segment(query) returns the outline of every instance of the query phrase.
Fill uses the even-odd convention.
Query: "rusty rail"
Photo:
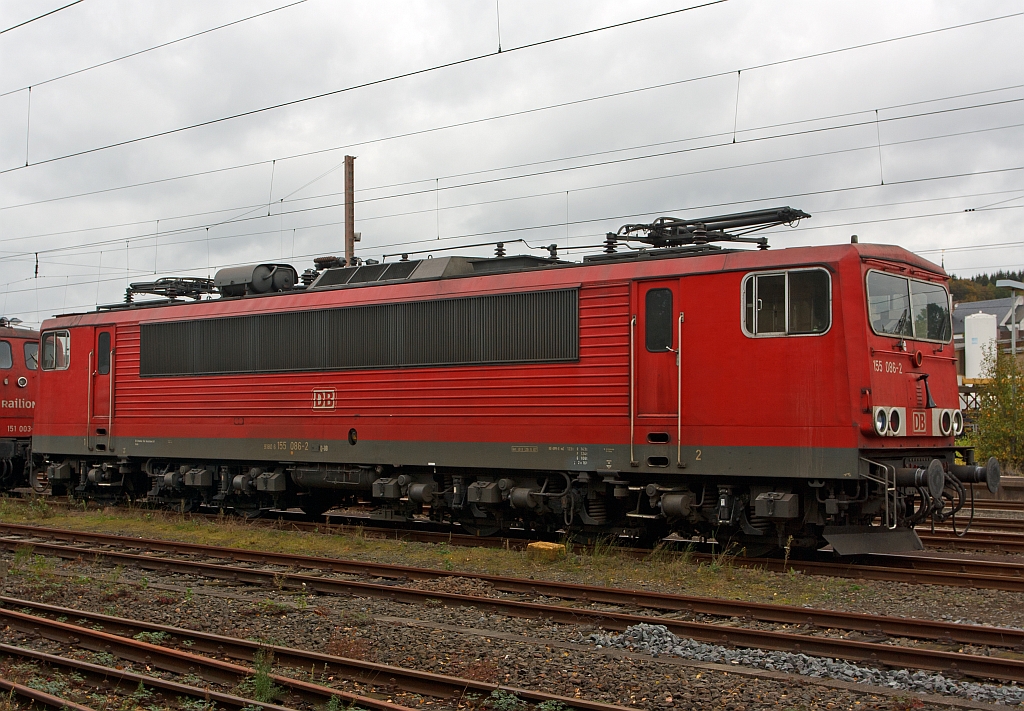
[[[95,711],[90,707],[84,706],[45,692],[0,677],[0,689],[7,692],[51,708],[60,709],[67,709],[71,711]]]
[[[97,685],[110,682],[130,684],[133,692],[140,683],[147,687],[178,695],[213,701],[229,709],[260,708],[269,711],[296,711],[290,708],[271,703],[261,702],[228,694],[209,688],[199,688],[155,677],[139,674],[123,669],[117,669],[70,658],[12,645],[0,643],[0,654],[31,660],[55,667],[70,669],[94,681]]]
[[[83,620],[104,626],[104,630],[117,630],[117,634],[133,636],[139,632],[163,632],[172,645],[190,640],[189,650],[251,662],[257,653],[272,653],[276,663],[282,666],[306,670],[313,668],[367,684],[395,686],[408,692],[442,698],[461,698],[467,693],[489,694],[495,691],[504,691],[530,702],[557,701],[582,711],[626,711],[620,706],[578,698],[569,698],[538,691],[400,667],[276,645],[258,643],[253,641],[124,618],[119,618],[87,611],[43,604],[14,598],[0,598],[0,603],[45,613]],[[5,611],[0,607],[0,620]]]
[[[982,678],[1024,681],[1024,661],[928,649],[726,626],[667,617],[541,604],[510,599],[468,595],[434,590],[423,590],[392,585],[238,567],[133,554],[107,550],[102,551],[40,542],[35,548],[63,558],[119,562],[150,570],[182,573],[236,582],[263,585],[275,584],[282,587],[322,593],[377,597],[418,604],[431,600],[439,600],[454,606],[471,606],[511,616],[548,619],[562,624],[588,624],[619,630],[641,623],[664,625],[676,634],[705,642],[802,653],[891,666],[968,674]],[[1001,628],[983,628],[996,635],[1012,635],[1015,631]],[[871,618],[880,624],[888,619],[907,625],[915,620],[897,618]],[[25,544],[5,538],[0,544],[9,549]],[[815,611],[799,608],[807,619]],[[3,609],[0,619],[16,613]]]
[[[576,600],[591,604],[631,605],[649,609],[726,617],[736,617],[774,623],[841,629],[894,636],[1004,647],[1024,647],[1024,631],[1005,628],[804,608],[800,607],[683,595],[642,590],[604,587],[387,564],[209,546],[158,540],[0,524],[0,529],[17,528],[41,537],[53,533],[52,538],[72,542],[79,541],[190,555],[198,555],[268,565],[277,565],[397,580],[431,580],[445,577],[470,579],[487,582],[500,592]],[[963,575],[956,561],[951,561],[949,576]],[[11,547],[10,540],[0,539],[0,546]],[[43,546],[16,540],[15,545]],[[168,560],[145,557],[147,562]],[[106,552],[90,551],[94,555],[106,555]],[[1010,566],[1019,576],[1021,568]],[[59,555],[63,549],[49,549]]]

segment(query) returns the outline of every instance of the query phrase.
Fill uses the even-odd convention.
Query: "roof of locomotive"
[[[16,338],[28,340],[38,340],[40,332],[25,328],[0,327],[0,338]]]
[[[793,247],[778,249],[725,249],[712,245],[693,245],[696,249],[675,248],[638,250],[618,255],[601,255],[601,259],[569,262],[526,255],[488,258],[461,257],[461,268],[446,271],[439,264],[453,258],[421,261],[425,263],[438,262],[430,276],[417,278],[414,269],[403,279],[354,281],[317,287],[325,274],[334,271],[357,272],[367,266],[324,270],[309,287],[299,286],[293,290],[198,300],[173,299],[103,306],[92,312],[55,315],[57,319],[73,319],[73,323],[94,322],[90,315],[99,315],[109,320],[114,313],[147,312],[146,319],[156,318],[163,307],[224,305],[246,300],[338,292],[369,287],[388,288],[406,285],[471,278],[500,280],[502,289],[509,286],[540,287],[546,280],[544,274],[560,273],[557,282],[564,282],[572,270],[585,270],[586,276],[580,275],[580,281],[636,278],[791,267],[804,264],[835,264],[856,254],[861,261],[872,260],[895,263],[942,278],[948,277],[941,267],[896,245],[860,243]],[[507,282],[507,277],[533,277],[513,283]],[[446,296],[456,295],[450,290],[444,290]],[[597,269],[600,276],[589,276]],[[228,315],[217,308],[217,315]],[[404,261],[389,264],[410,264]],[[386,265],[366,265],[379,268]]]

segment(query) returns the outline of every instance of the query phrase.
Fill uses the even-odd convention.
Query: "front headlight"
[[[962,412],[959,410],[952,410],[952,425],[954,436],[960,436],[964,429],[964,422]]]
[[[942,410],[939,417],[939,430],[943,436],[949,436],[953,429],[953,422],[951,410]]]
[[[889,413],[883,408],[878,408],[875,413],[873,420],[874,420],[874,431],[880,436],[884,436],[887,430],[889,421]]]

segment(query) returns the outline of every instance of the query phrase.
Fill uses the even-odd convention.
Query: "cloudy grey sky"
[[[665,215],[702,216],[786,204],[808,211],[814,218],[772,235],[773,247],[861,240],[900,244],[962,275],[1024,265],[1024,2],[735,0],[534,46],[527,45],[687,7],[679,1],[462,0],[423,1],[263,0],[88,0],[0,35],[0,311],[34,325],[51,314],[120,301],[127,283],[170,274],[205,276],[229,264],[280,259],[306,269],[313,256],[343,252],[342,159],[356,154],[356,220],[362,257],[505,240],[513,253],[556,242],[561,248],[594,245],[621,224]],[[66,4],[68,0],[6,0],[0,4],[0,31]],[[156,134],[329,92],[327,96],[149,139]],[[86,71],[82,69],[229,23],[234,24]],[[460,64],[346,91],[339,90],[462,60]]]

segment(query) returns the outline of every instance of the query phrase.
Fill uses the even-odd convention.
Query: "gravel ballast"
[[[227,584],[179,574],[143,573],[132,569],[40,558],[23,559],[11,567],[5,594],[66,606],[409,667],[647,709],[721,709],[725,711],[777,708],[804,711],[920,708],[921,698],[864,684],[845,684],[824,678],[765,671],[687,660],[658,651],[658,659],[638,648],[597,647],[582,640],[596,630],[490,614],[472,608],[406,604],[383,599],[289,593],[278,588]],[[53,648],[53,643],[7,632],[0,637],[19,637],[14,643]],[[484,587],[477,581],[433,581],[438,586]],[[937,697],[931,697],[928,708],[942,708]],[[479,700],[464,708],[481,709]]]
[[[825,678],[917,692],[945,694],[994,703],[1018,705],[1024,702],[1024,687],[994,685],[955,681],[938,674],[923,671],[889,670],[858,666],[845,661],[786,652],[755,649],[731,649],[676,636],[663,625],[640,624],[629,627],[621,634],[591,634],[579,641],[589,641],[599,648],[610,647],[634,650],[655,656],[669,654],[702,662],[732,664],[755,668],[793,673],[814,678]]]

